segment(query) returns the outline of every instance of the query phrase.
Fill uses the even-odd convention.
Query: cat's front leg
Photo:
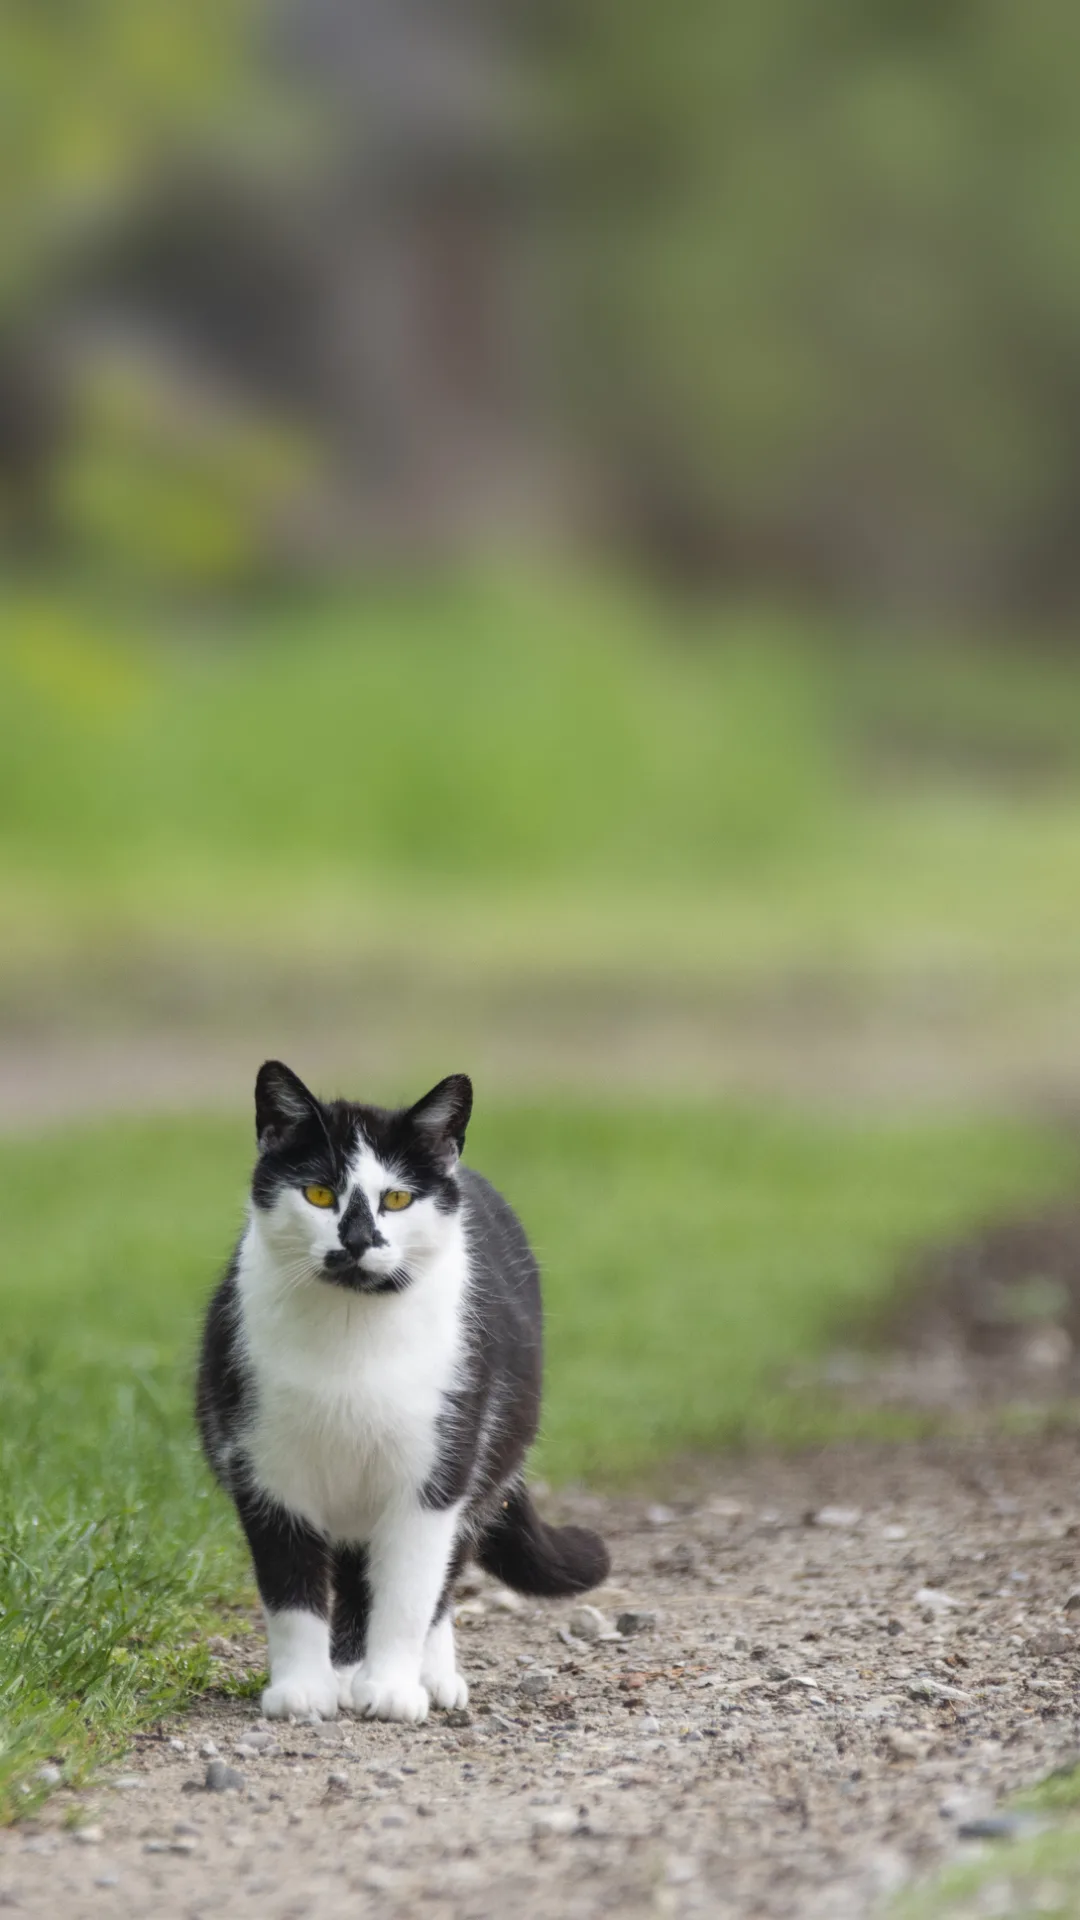
[[[322,1537],[280,1507],[251,1493],[237,1496],[237,1507],[250,1547],[266,1621],[270,1663],[270,1684],[263,1692],[261,1706],[266,1718],[336,1718],[339,1704],[339,1682],[331,1664],[329,1613],[329,1551]]]
[[[440,1511],[414,1504],[393,1506],[380,1517],[369,1543],[367,1569],[371,1601],[364,1661],[352,1684],[353,1707],[368,1717],[410,1722],[426,1719],[430,1696],[421,1676],[425,1646],[446,1581],[461,1515],[461,1502]]]
[[[430,1629],[426,1638],[421,1667],[421,1680],[433,1705],[446,1709],[462,1709],[467,1705],[469,1696],[468,1685],[457,1670],[452,1617],[448,1607]]]

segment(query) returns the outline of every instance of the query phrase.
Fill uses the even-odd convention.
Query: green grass
[[[105,955],[160,950],[173,967],[224,949],[304,967],[333,955],[471,976],[519,971],[762,982],[796,973],[876,983],[946,976],[1040,995],[1047,979],[1073,981],[1080,954],[1080,676],[1067,658],[1029,649],[996,654],[935,637],[819,632],[809,620],[736,608],[676,613],[613,583],[459,579],[286,603],[204,619],[140,615],[57,584],[11,590],[0,608],[0,976],[40,979],[42,961],[60,967],[68,997]]]
[[[1046,1829],[1016,1840],[981,1847],[975,1858],[951,1867],[903,1897],[893,1909],[894,1920],[975,1920],[987,1913],[1006,1914],[1009,1920],[1035,1920],[1038,1915],[1053,1920],[1074,1920],[1080,1906],[1080,1767],[1063,1765],[1033,1787],[1013,1796],[1009,1806],[1017,1812],[1035,1815],[1047,1823]]]
[[[190,1420],[190,1384],[202,1303],[239,1222],[251,1146],[247,1123],[178,1120],[119,1124],[0,1143],[0,1217],[4,1218],[2,1415],[0,1419],[0,1801],[8,1812],[33,1804],[20,1793],[35,1760],[58,1752],[74,1774],[131,1726],[204,1680],[207,1666],[194,1629],[208,1609],[245,1591],[247,1576],[232,1517],[199,1463]],[[867,1127],[723,1110],[547,1108],[481,1112],[470,1137],[470,1157],[504,1187],[524,1215],[547,1271],[548,1397],[537,1465],[551,1476],[627,1477],[679,1450],[767,1438],[785,1444],[829,1431],[830,1410],[784,1393],[784,1368],[816,1351],[882,1290],[904,1250],[975,1215],[1064,1189],[1074,1174],[1074,1150],[1048,1129],[983,1122]]]

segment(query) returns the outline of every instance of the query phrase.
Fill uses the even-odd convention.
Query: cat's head
[[[258,1071],[255,1094],[258,1155],[252,1182],[252,1199],[261,1238],[272,1250],[289,1282],[321,1281],[366,1294],[400,1292],[447,1240],[460,1199],[456,1170],[472,1106],[472,1084],[465,1074],[450,1075],[408,1109],[387,1110],[340,1100],[321,1102],[285,1064],[270,1060]]]

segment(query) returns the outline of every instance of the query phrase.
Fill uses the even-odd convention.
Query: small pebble
[[[348,1791],[350,1784],[350,1779],[348,1773],[341,1771],[331,1771],[327,1777],[327,1787],[333,1790]]]
[[[93,1885],[103,1888],[111,1888],[117,1886],[120,1882],[120,1875],[114,1871],[108,1871],[94,1878]]]
[[[599,1609],[589,1604],[584,1604],[574,1608],[569,1617],[567,1623],[570,1632],[578,1638],[587,1642],[592,1642],[611,1631],[611,1623]]]
[[[102,1827],[98,1825],[87,1825],[75,1829],[73,1836],[76,1843],[85,1846],[95,1846],[101,1843],[104,1836]]]
[[[1046,1629],[1034,1635],[1026,1644],[1026,1650],[1032,1654],[1048,1656],[1071,1652],[1077,1648],[1077,1641],[1074,1635],[1058,1629]]]
[[[44,1764],[37,1770],[37,1779],[46,1786],[56,1786],[62,1779],[62,1769],[52,1764]]]
[[[670,1885],[684,1885],[696,1878],[699,1870],[697,1861],[690,1856],[669,1855],[665,1867],[665,1880]]]
[[[245,1776],[238,1770],[228,1766],[223,1760],[215,1759],[207,1765],[204,1783],[206,1790],[219,1793],[231,1790],[242,1790],[246,1784]]]
[[[200,1744],[198,1749],[199,1757],[206,1759],[212,1759],[217,1757],[219,1750],[216,1743],[213,1739],[207,1738]]]
[[[813,1524],[829,1529],[842,1530],[854,1530],[862,1520],[862,1510],[858,1508],[839,1506],[824,1506],[812,1516]]]
[[[914,1597],[915,1603],[925,1611],[935,1614],[941,1614],[960,1609],[962,1603],[943,1590],[928,1586],[917,1590]]]
[[[1076,1588],[1071,1591],[1064,1602],[1064,1611],[1068,1612],[1072,1612],[1080,1609],[1080,1588]]]
[[[1030,1834],[1040,1824],[1029,1816],[1004,1813],[978,1817],[961,1822],[956,1830],[960,1839],[1005,1841],[1018,1839]]]
[[[113,1788],[118,1791],[127,1791],[139,1788],[143,1783],[139,1776],[120,1776],[112,1782]]]
[[[552,1807],[535,1814],[532,1824],[532,1830],[534,1837],[553,1835],[569,1835],[575,1831],[579,1823],[578,1816],[572,1809],[565,1807]]]
[[[538,1698],[550,1689],[552,1675],[542,1670],[537,1670],[523,1675],[518,1684],[520,1692],[531,1698]]]
[[[617,1631],[624,1636],[631,1636],[639,1633],[653,1630],[657,1624],[657,1615],[655,1611],[647,1610],[625,1610],[618,1615],[615,1623]]]
[[[916,1760],[923,1756],[924,1750],[924,1743],[908,1730],[893,1727],[885,1730],[884,1739],[891,1756],[898,1760]]]
[[[941,1683],[928,1676],[922,1676],[908,1684],[907,1691],[910,1698],[917,1701],[926,1700],[963,1701],[970,1697],[964,1690]]]
[[[170,1751],[180,1755],[186,1754],[187,1750],[187,1744],[181,1739],[177,1737],[173,1737],[168,1740],[167,1744]]]
[[[668,1525],[676,1519],[676,1514],[674,1510],[664,1504],[653,1504],[646,1510],[646,1520],[651,1527],[663,1527]]]

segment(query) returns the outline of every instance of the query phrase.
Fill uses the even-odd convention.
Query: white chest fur
[[[258,1487],[335,1540],[365,1541],[378,1515],[397,1502],[414,1500],[436,1464],[439,1444],[438,1420],[446,1395],[459,1379],[464,1345],[462,1317],[467,1261],[463,1232],[457,1227],[401,1294],[360,1295],[314,1278],[294,1285],[252,1228],[242,1244],[238,1274],[242,1343],[254,1383],[254,1402],[243,1440]]]

